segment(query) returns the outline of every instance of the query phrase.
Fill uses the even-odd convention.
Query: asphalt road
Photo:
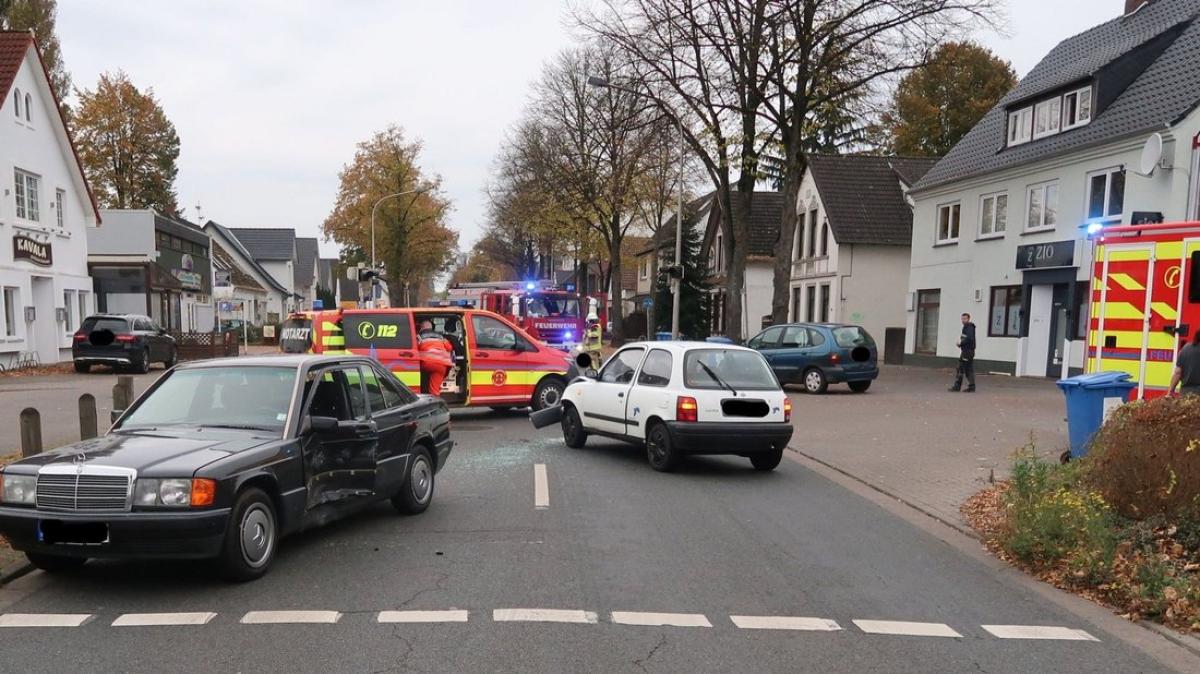
[[[533,431],[523,416],[456,412],[456,448],[438,481],[434,505],[424,515],[405,519],[383,505],[361,516],[285,541],[272,572],[257,582],[232,586],[214,578],[202,563],[94,563],[67,577],[33,573],[0,590],[0,625],[18,614],[80,614],[78,627],[0,627],[0,670],[18,672],[194,670],[215,671],[592,671],[1037,672],[1163,672],[1160,662],[1089,619],[1034,590],[1030,582],[992,568],[906,520],[789,459],[770,474],[755,473],[744,458],[696,458],[675,475],[650,471],[639,449],[592,438],[585,450],[567,450],[555,431]],[[165,612],[216,613],[203,626],[113,626],[122,615]],[[1084,640],[1000,639],[984,625],[1049,626]],[[337,621],[319,624],[245,624],[251,611],[328,611],[303,618]],[[749,629],[781,616],[813,619],[785,623],[802,629]],[[429,614],[400,613],[400,619],[443,622],[380,623],[381,611],[437,611]],[[873,634],[879,628],[952,636]],[[545,465],[544,491],[538,495],[537,464]],[[921,624],[874,625],[858,620]]]

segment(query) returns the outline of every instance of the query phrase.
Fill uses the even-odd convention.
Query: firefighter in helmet
[[[599,368],[602,361],[603,335],[596,307],[595,298],[589,300],[589,312],[587,318],[587,327],[585,333],[583,350],[588,354],[592,361],[594,370]]]
[[[418,350],[420,354],[420,367],[422,375],[422,392],[433,395],[440,395],[444,379],[453,366],[452,345],[443,335],[434,330],[432,322],[428,320],[422,320],[418,335]]]

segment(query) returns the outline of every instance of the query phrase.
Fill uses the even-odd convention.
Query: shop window
[[[936,290],[918,290],[917,296],[916,337],[915,349],[917,353],[936,354],[937,348],[940,307],[940,289]]]
[[[1022,286],[1006,286],[1004,287],[992,287],[991,292],[991,299],[990,318],[988,332],[989,337],[1019,337],[1021,320]]]
[[[1075,339],[1080,340],[1086,340],[1088,331],[1090,326],[1090,314],[1091,294],[1090,285],[1085,284],[1078,287],[1077,293],[1075,315]]]

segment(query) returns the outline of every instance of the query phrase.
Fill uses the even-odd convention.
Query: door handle
[[[402,351],[398,353],[398,356],[402,358],[412,358],[414,354],[410,351]]]
[[[625,395],[625,393],[624,392],[620,392],[617,394],[619,398],[623,398]]]
[[[489,354],[482,352],[475,352],[472,357],[479,358],[490,358]]]

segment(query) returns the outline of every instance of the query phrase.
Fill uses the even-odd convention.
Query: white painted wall
[[[771,307],[773,292],[773,267],[770,261],[747,260],[743,301],[742,334],[746,340],[761,331],[764,317],[769,318],[771,314]]]
[[[37,350],[40,361],[47,363],[70,359],[71,332],[78,326],[78,299],[82,293],[86,313],[93,311],[92,284],[87,274],[87,227],[95,225],[95,215],[36,55],[30,49],[16,76],[13,87],[33,96],[31,120],[25,122],[23,104],[20,119],[15,115],[12,92],[0,102],[0,287],[16,288],[14,336],[8,337],[4,328],[4,307],[0,306],[0,364],[7,365],[19,352]],[[40,176],[39,220],[17,219],[14,186],[15,167]],[[14,261],[12,239],[19,232],[50,245],[53,259],[52,267],[40,267],[25,261]],[[72,292],[72,316],[68,322],[57,321],[56,309],[66,308],[65,291]],[[63,228],[58,227],[58,214],[53,206],[58,188],[64,190]],[[35,301],[33,277],[49,279],[49,286],[38,285],[48,290],[39,292]],[[36,321],[24,321],[25,306],[34,306]],[[0,291],[0,305],[5,301]]]
[[[154,212],[148,209],[132,210],[120,210],[104,209],[101,214],[104,226],[89,228],[87,232],[88,252],[92,256],[103,255],[143,255],[148,260],[154,260],[156,249],[154,219]]]
[[[841,289],[841,300],[835,304],[835,321],[861,325],[882,345],[887,328],[904,328],[906,322],[905,299],[906,278],[910,267],[910,248],[901,246],[856,245],[841,247],[839,278]]]

